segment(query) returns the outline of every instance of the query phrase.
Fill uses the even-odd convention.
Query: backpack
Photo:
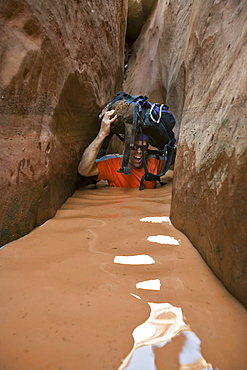
[[[141,180],[139,189],[142,190],[144,186],[144,181],[150,181],[157,180],[163,185],[160,181],[160,177],[164,175],[170,167],[174,155],[176,139],[173,130],[175,123],[175,117],[168,111],[169,107],[163,104],[149,102],[147,96],[137,95],[133,96],[121,91],[112,100],[105,109],[108,111],[114,109],[118,117],[116,121],[112,125],[110,135],[106,137],[98,154],[98,158],[105,154],[107,147],[112,136],[116,134],[120,140],[125,141],[125,148],[121,168],[117,171],[126,175],[130,175],[130,168],[128,167],[130,152],[134,146],[135,138],[137,133],[146,134],[149,138],[149,143],[158,150],[148,150],[149,154],[155,154],[156,157],[164,156],[164,167],[161,173],[157,174],[149,173],[144,154],[143,161],[145,173]]]

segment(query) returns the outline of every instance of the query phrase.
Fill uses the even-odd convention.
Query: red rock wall
[[[171,217],[174,226],[186,234],[218,277],[235,297],[247,307],[247,185],[247,136],[246,113],[247,70],[245,66],[247,57],[246,44],[247,4],[245,0],[233,1],[204,1],[176,2],[159,0],[153,13],[144,26],[140,35],[134,45],[127,72],[124,89],[133,94],[147,94],[152,102],[166,102],[177,119],[176,135],[179,140],[174,175]]]
[[[188,46],[185,61],[186,79],[185,100],[181,125],[180,139],[175,171],[175,176],[171,218],[175,226],[181,230],[187,235],[216,274],[229,290],[234,295],[247,307],[247,182],[247,140],[246,109],[247,71],[244,66],[247,57],[246,46],[247,1],[230,1],[226,3],[221,2],[203,3],[193,7],[189,28]]]
[[[54,215],[56,211],[75,189],[78,180],[77,173],[77,165],[82,151],[95,135],[98,129],[98,114],[102,108],[121,87],[124,67],[124,44],[126,28],[128,4],[126,0],[109,0],[102,5],[102,1],[55,0],[51,1],[12,0],[0,2],[0,22],[1,26],[0,63],[0,123],[1,127],[0,138],[1,151],[0,158],[0,212],[1,245],[25,234]]]
[[[137,39],[144,24],[152,9],[156,0],[128,0],[128,15],[127,20],[126,41],[130,44],[132,44]]]

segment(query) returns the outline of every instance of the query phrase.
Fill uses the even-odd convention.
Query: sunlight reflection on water
[[[177,240],[173,237],[168,236],[164,235],[158,235],[154,236],[149,236],[147,239],[148,241],[157,243],[161,244],[178,245],[180,240]]]
[[[135,255],[133,256],[115,256],[114,259],[114,263],[132,265],[141,265],[150,264],[154,264],[155,262],[153,258],[147,255]]]
[[[155,279],[153,280],[149,280],[140,282],[136,284],[136,288],[138,289],[155,290],[160,290],[161,286],[160,280],[159,279]]]
[[[125,359],[118,370],[135,370],[139,369],[146,370],[157,370],[155,363],[155,348],[159,348],[163,347],[174,338],[180,335],[184,336],[185,340],[179,353],[178,352],[179,370],[213,370],[212,366],[202,357],[200,345],[201,343],[200,339],[193,333],[188,325],[184,322],[183,318],[182,309],[173,306],[167,303],[157,303],[147,302],[151,310],[149,318],[142,324],[136,328],[134,330],[132,335],[134,339],[134,345],[131,351]]]
[[[179,370],[213,370],[211,364],[207,363],[201,353],[200,340],[197,336],[184,321],[182,310],[181,308],[175,307],[168,303],[158,303],[148,302],[150,309],[150,316],[144,323],[136,327],[132,334],[134,341],[133,348],[124,360],[118,370],[135,370],[139,369],[144,370],[157,370],[155,360],[155,349],[164,347],[168,343],[178,336],[182,335],[184,340],[177,351],[177,358],[179,365]],[[150,256],[144,255],[139,256],[115,256],[114,263],[137,264],[145,264],[154,263],[154,261]],[[180,240],[177,240],[173,237],[162,235],[150,236],[146,239],[154,243],[173,245],[179,245]],[[160,290],[161,284],[159,279],[142,281],[136,284],[136,289],[156,290]],[[146,217],[139,220],[145,222],[159,223],[166,222],[171,225],[169,217]],[[129,293],[140,301],[142,298],[132,293]]]
[[[165,222],[170,224],[171,225],[172,225],[169,217],[165,216],[162,216],[158,217],[145,217],[140,219],[141,222],[145,222],[160,223]]]

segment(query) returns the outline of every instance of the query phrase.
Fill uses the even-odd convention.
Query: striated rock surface
[[[128,11],[127,24],[126,37],[126,41],[132,44],[138,37],[145,21],[149,15],[155,2],[155,0],[128,0]]]
[[[171,215],[173,225],[186,234],[218,277],[235,297],[247,307],[247,184],[247,142],[246,107],[247,71],[245,67],[247,55],[246,48],[247,2],[243,0],[222,2],[213,0],[206,3],[202,0],[186,2],[157,1],[153,15],[147,21],[134,45],[123,88],[130,93],[148,95],[150,101],[167,103],[177,119],[176,135],[179,140],[175,166]]]
[[[171,217],[174,225],[187,235],[216,274],[229,290],[247,307],[247,177],[247,127],[246,123],[247,115],[246,104],[247,82],[247,71],[244,66],[247,55],[246,43],[247,5],[245,1],[223,3],[215,2],[194,6],[191,16],[185,61],[186,78],[185,101],[181,125],[180,140],[176,165]]]
[[[121,86],[124,68],[124,44],[126,28],[128,4],[126,0],[117,1],[110,0],[102,6],[102,1],[74,1],[70,0],[48,1],[13,0],[0,3],[1,40],[0,47],[1,62],[0,67],[0,86],[1,90],[0,109],[0,123],[1,127],[0,138],[1,151],[0,158],[0,189],[1,193],[0,208],[1,245],[25,234],[51,217],[75,189],[78,180],[77,173],[77,165],[82,151],[95,135],[98,129],[98,112]]]
[[[185,96],[185,78],[184,55],[186,47],[186,40],[188,32],[188,24],[192,7],[191,2],[179,3],[181,2],[157,1],[153,8],[152,17],[148,18],[139,37],[132,47],[132,53],[128,63],[128,67],[124,83],[124,89],[133,94],[144,94],[148,96],[150,101],[162,103],[166,102],[169,106],[170,110],[176,115],[177,123],[175,128],[176,136],[178,137]]]
[[[140,32],[144,22],[144,17],[142,5],[142,1],[140,0],[129,0],[128,3],[128,10],[127,27],[126,34],[127,40],[131,43],[135,41],[139,35]]]

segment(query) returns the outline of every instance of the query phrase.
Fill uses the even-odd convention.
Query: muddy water
[[[123,369],[152,370],[159,369],[176,370],[196,369],[247,370],[247,312],[224,288],[211,272],[186,237],[169,223],[169,213],[172,183],[170,181],[165,187],[147,190],[108,188],[103,182],[95,188],[80,189],[70,198],[57,213],[55,217],[23,238],[9,244],[1,249],[1,299],[0,314],[1,320],[0,369],[17,370],[46,370]]]

